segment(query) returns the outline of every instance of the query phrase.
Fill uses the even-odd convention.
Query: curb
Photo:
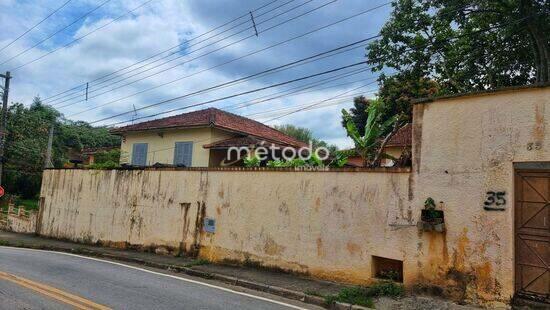
[[[66,253],[77,254],[94,257],[99,257],[119,261],[134,263],[146,266],[180,273],[201,278],[217,280],[224,283],[245,288],[268,293],[289,299],[298,300],[310,304],[332,309],[352,309],[350,304],[348,308],[335,308],[327,305],[324,298],[276,286],[270,286],[265,284],[216,273],[210,273],[203,271],[193,269],[188,267],[158,263],[153,262],[131,257],[116,255],[94,251],[88,249],[70,248],[66,248],[51,246],[41,246],[18,244],[13,244],[6,241],[5,246],[20,248],[27,248],[41,250],[57,251]],[[352,308],[357,310],[368,308]]]

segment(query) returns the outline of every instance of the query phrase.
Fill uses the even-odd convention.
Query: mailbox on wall
[[[203,226],[203,230],[206,232],[211,233],[215,233],[216,223],[215,219],[211,218],[205,218],[204,221]]]

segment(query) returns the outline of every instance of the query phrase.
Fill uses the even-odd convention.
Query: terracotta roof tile
[[[291,137],[275,129],[254,120],[214,108],[210,108],[149,121],[117,128],[111,130],[111,133],[120,134],[127,132],[174,128],[182,128],[213,127],[259,138],[264,139],[285,145],[298,146],[305,146],[306,144]]]
[[[412,146],[412,127],[411,123],[409,123],[403,127],[392,137],[391,138],[386,145],[386,147],[390,147],[393,146],[397,147],[402,146]]]

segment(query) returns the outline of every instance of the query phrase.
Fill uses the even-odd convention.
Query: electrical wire
[[[177,67],[206,56],[218,51],[239,43],[250,38],[256,37],[254,33],[250,35],[206,53],[200,55],[190,60],[185,61],[172,66],[167,68],[137,79],[119,86],[112,88],[94,96],[89,97],[89,99],[96,98],[107,93],[111,92],[136,83],[157,75],[165,72]],[[299,15],[295,16],[259,32],[259,33],[263,33],[274,29],[299,18],[329,5],[337,1],[338,0],[332,0],[326,3]],[[139,73],[130,76],[116,82],[115,84],[155,68],[164,64],[164,63],[145,70]],[[86,100],[79,100],[57,108],[63,108],[80,102],[84,102]],[[272,18],[276,17],[289,12],[295,8],[291,8],[293,9],[288,10],[273,17]],[[178,59],[186,55],[181,55],[171,60]],[[68,99],[62,102],[71,100],[78,97]],[[234,35],[231,35],[221,40],[224,40]],[[108,86],[99,88],[102,89],[108,87]],[[307,2],[314,1],[310,0]],[[260,23],[256,24],[259,25]]]
[[[43,102],[67,93],[74,90],[84,86],[85,87],[87,83],[92,83],[98,81],[102,80],[103,78],[108,77],[139,64],[154,58],[165,53],[178,48],[187,44],[190,42],[202,37],[226,26],[238,20],[249,16],[249,12],[246,13],[212,29],[199,35],[169,48],[156,53],[130,65],[126,66],[104,75],[82,84],[80,84],[64,91],[43,99]],[[279,1],[280,0],[274,0],[255,9],[250,12],[255,12],[260,10],[270,5]]]
[[[35,24],[25,31],[20,35],[9,43],[1,48],[0,47],[0,51],[1,51],[12,45],[14,43],[20,39],[31,31],[37,27],[53,15],[59,11],[64,7],[70,2],[73,0],[67,0],[67,1],[53,11],[37,23]]]
[[[154,0],[148,0],[136,7],[117,17],[85,34],[73,40],[68,43],[50,51],[30,61],[9,70],[11,71],[15,71],[26,66],[42,59],[62,49],[66,48],[92,34],[106,27],[119,20],[125,16],[131,14],[153,1]]]
[[[215,102],[219,101],[233,98],[248,94],[253,93],[280,86],[289,84],[319,76],[320,76],[365,64],[365,60],[357,63],[350,64],[336,68],[321,72],[282,82],[259,88],[215,99],[199,103],[193,104],[178,108],[154,114],[149,116],[137,118],[140,119],[147,118],[182,110]],[[124,112],[98,120],[89,123],[92,124],[114,118],[134,112],[140,110],[146,109],[163,104],[181,99],[189,96],[190,94],[180,96],[164,100],[153,104],[147,105],[138,109],[127,112]],[[122,122],[120,122],[109,125],[115,125]]]
[[[361,47],[359,44],[372,40],[375,37],[371,37],[320,53],[280,66],[263,71],[255,74],[218,85],[215,87],[194,93],[193,95],[204,93],[213,90],[218,90],[228,86],[232,86],[236,83],[254,78],[258,78],[264,76],[269,73],[274,73],[282,71],[284,69],[288,69],[316,61]],[[228,64],[241,59],[251,56],[279,45],[284,44],[325,28],[321,27],[303,34],[255,51],[228,61],[210,67],[191,74],[168,81],[141,91],[104,103],[100,105],[83,110],[68,116],[71,117],[103,107],[120,101],[173,83]]]
[[[360,15],[355,14],[355,15],[345,18],[339,20],[317,28],[307,32],[271,45],[267,47],[254,51],[244,55],[219,64],[210,67],[188,75],[183,76],[167,82],[162,83],[144,90],[139,91],[110,101],[102,104],[98,106],[85,109],[69,116],[70,117],[74,116],[97,109],[97,108],[112,104],[152,90],[171,84],[202,73],[234,62],[239,60],[262,52],[281,45],[285,44],[333,26]],[[375,38],[380,37],[377,35],[354,43],[358,45],[362,41],[366,42]],[[376,9],[376,7],[360,13],[363,14]],[[65,105],[57,108],[63,108],[70,105]],[[357,48],[352,46],[349,50]],[[334,51],[328,51],[327,54]],[[347,48],[345,46],[340,48]]]
[[[270,86],[228,96],[200,103],[190,105],[175,109],[170,110],[163,112],[158,113],[148,116],[140,117],[139,119],[147,118],[169,113],[189,108],[206,104],[239,96],[253,92],[260,91],[269,88],[280,86],[281,84],[276,84]],[[470,33],[461,35],[454,38],[450,38],[444,41],[449,42],[453,39],[458,39],[465,36],[469,36],[474,35],[481,32],[485,32],[493,29],[498,28],[503,26],[503,24],[499,24],[498,26],[493,26]],[[169,99],[150,105],[145,106],[139,109],[144,109],[188,97],[189,94]],[[127,114],[134,111],[130,111],[117,114],[116,115],[95,121],[93,123],[113,118]],[[282,85],[295,82],[295,81],[310,78],[311,76],[307,77],[304,77],[294,80],[283,82]],[[110,124],[115,125],[127,122],[126,120],[121,122]],[[349,66],[345,66],[334,70],[340,70]],[[352,66],[354,66],[366,62],[361,62],[350,66]],[[404,51],[416,49],[418,48],[409,48]],[[421,48],[426,48],[430,44],[427,44]],[[515,22],[525,19],[526,17],[523,18],[516,21]],[[445,43],[443,42],[439,42],[440,44]],[[376,61],[371,59],[370,61]],[[382,57],[379,59],[383,59]],[[326,74],[327,72],[323,73]]]
[[[24,54],[43,43],[58,34],[65,30],[99,9],[112,0],[106,0],[94,8],[78,18],[69,24],[59,29],[42,40],[30,47],[26,49],[6,60],[0,63],[0,65],[1,65],[5,64],[18,57]]]
[[[66,91],[44,99],[44,102],[54,97],[59,97],[53,102],[66,98],[82,91],[77,88],[91,84],[95,87],[103,84],[119,77],[117,74],[125,70],[145,62],[147,63],[120,74],[126,74],[150,65],[167,58],[177,53],[179,51],[169,52],[185,46],[185,48],[189,48],[218,36],[244,24],[250,23],[248,19],[233,26],[228,29],[226,29],[219,33],[192,44],[189,43],[226,26],[244,17],[248,17],[250,13],[246,13],[217,27],[169,48],[156,53],[156,54],[149,56],[137,62],[119,69],[113,72],[104,75],[86,83],[72,88]],[[296,0],[291,0],[256,16],[259,17],[272,12]],[[252,11],[253,12],[258,11],[280,0],[275,0]],[[157,57],[158,56],[170,52],[169,54],[158,59],[148,62],[147,61]],[[62,102],[58,102],[54,103],[48,102],[51,105],[61,104]],[[76,96],[64,101],[63,102],[74,99],[80,96]],[[241,31],[242,32],[253,28],[250,27]],[[68,92],[69,93],[60,97],[58,96]],[[69,92],[74,89],[78,89],[75,92]],[[94,89],[90,92],[95,92],[99,90]],[[98,83],[94,83],[94,82],[102,81]],[[111,76],[111,78],[104,80]]]

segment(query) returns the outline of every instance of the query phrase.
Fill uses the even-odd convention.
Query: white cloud
[[[155,0],[134,14],[117,21],[68,48],[60,50],[13,73],[11,100],[28,104],[36,94],[47,97],[128,65],[204,32],[267,2],[265,1],[199,1]],[[368,14],[284,45],[180,81],[89,112],[78,115],[76,119],[91,121],[138,107],[215,85],[364,38],[377,32],[388,13],[387,8],[373,14]],[[281,27],[163,73],[101,96],[61,109],[65,115],[70,115],[91,107],[109,102],[210,67],[310,30],[375,5],[382,1],[339,1],[339,2]],[[363,59],[364,50],[358,49],[349,53],[220,90],[185,99],[139,112],[144,115],[208,100],[333,68]],[[32,5],[27,2],[0,0],[0,28],[7,30],[0,33],[0,47],[4,45],[59,5],[59,1],[45,1]],[[126,11],[139,5],[142,1],[115,1],[66,33],[65,37],[52,41],[45,47],[38,47],[8,64],[0,66],[1,71],[23,64],[104,24]],[[323,108],[294,114],[277,121],[311,128],[318,137],[343,147],[350,145],[340,124],[340,108],[351,106],[351,98],[349,104]],[[27,48],[52,31],[58,29],[98,3],[92,1],[66,8],[58,18],[53,18],[24,38],[0,53],[0,59],[6,59]],[[302,104],[331,97],[349,88],[344,87],[284,98],[237,111],[243,114]],[[274,89],[212,104],[212,106],[223,107],[277,91]],[[249,34],[247,32],[182,58],[171,65],[190,59]],[[99,90],[91,83],[91,97],[127,81]],[[291,14],[259,26],[261,30],[298,13]],[[318,0],[304,7],[301,12],[324,3]],[[128,80],[133,80],[158,71],[154,69]],[[198,48],[212,42],[208,40],[193,47]],[[237,29],[249,27],[248,23]]]

